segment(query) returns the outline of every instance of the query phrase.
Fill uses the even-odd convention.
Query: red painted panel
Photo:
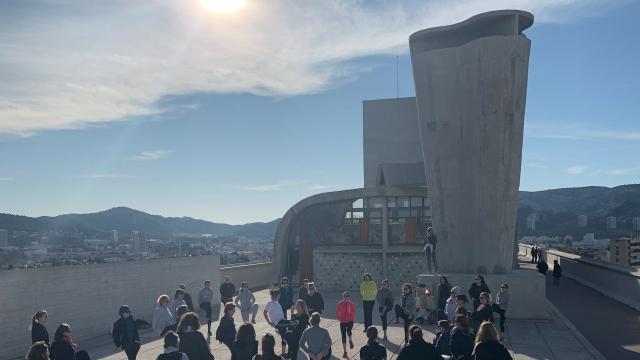
[[[405,242],[410,245],[416,245],[416,237],[417,223],[417,219],[414,217],[408,217],[410,218],[406,218],[405,227]]]
[[[307,278],[309,279],[313,279],[313,246],[310,240],[309,235],[309,225],[303,221],[299,226],[299,238],[300,242],[299,247],[299,266],[298,273],[301,279]]]

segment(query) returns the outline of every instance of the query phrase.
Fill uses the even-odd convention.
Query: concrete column
[[[510,273],[512,269],[518,190],[519,186],[530,41],[521,32],[533,24],[533,16],[527,12],[508,10],[480,14],[458,24],[419,31],[409,38],[426,175],[432,206],[433,227],[438,239],[438,261],[441,272],[468,273]]]

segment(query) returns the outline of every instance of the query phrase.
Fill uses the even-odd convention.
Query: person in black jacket
[[[51,360],[76,360],[76,356],[75,351],[77,345],[73,343],[71,336],[72,330],[69,324],[64,323],[59,325],[54,335],[54,340],[50,348],[50,356]]]
[[[440,282],[438,286],[438,293],[437,295],[438,299],[437,303],[438,315],[439,320],[446,319],[445,309],[448,297],[449,298],[452,287],[448,280],[446,276],[442,275],[440,278]]]
[[[156,360],[189,360],[186,354],[179,351],[178,349],[180,341],[179,342],[179,337],[176,333],[172,331],[168,331],[164,336],[164,353],[159,355]]]
[[[293,314],[291,318],[292,324],[289,329],[285,332],[286,341],[289,346],[288,358],[295,360],[298,356],[299,348],[299,342],[303,332],[309,325],[310,316],[305,301],[299,299],[294,306],[295,314]]]
[[[321,314],[324,309],[325,304],[322,296],[317,290],[314,283],[310,282],[308,285],[308,294],[306,303],[310,314],[317,313]]]
[[[445,320],[438,321],[438,325],[433,343],[441,355],[451,355],[450,342],[450,338],[451,338],[450,334],[451,328],[449,321]]]
[[[235,312],[235,305],[232,303],[227,303],[224,307],[224,313],[223,317],[219,320],[219,325],[216,331],[216,338],[219,342],[225,344],[229,349],[232,353],[233,343],[236,337],[236,330],[234,322],[233,316]]]
[[[490,322],[483,322],[480,326],[476,337],[474,350],[473,351],[473,359],[476,360],[514,360],[513,359],[508,351],[498,340],[497,330],[495,328]]]
[[[45,326],[48,320],[48,314],[46,310],[40,310],[35,313],[32,317],[31,326],[31,334],[32,344],[41,341],[45,342],[48,346],[50,340],[48,332],[46,326]]]
[[[249,323],[245,323],[239,327],[236,335],[236,339],[233,344],[231,360],[250,360],[257,354],[258,348],[258,342],[256,338],[256,334],[253,325]]]
[[[302,285],[299,289],[298,294],[298,300],[302,300],[306,303],[307,302],[308,292],[308,287],[309,279],[304,278]]]
[[[471,315],[472,322],[474,330],[476,333],[481,324],[486,321],[494,323],[493,310],[490,304],[490,295],[484,292],[480,294],[480,304],[478,307]]]
[[[208,344],[203,335],[198,331],[200,327],[200,323],[198,315],[190,311],[182,316],[178,325],[178,333],[180,338],[179,351],[187,354],[189,359],[206,360],[214,360],[214,356],[210,352]]]
[[[538,255],[538,259],[539,259],[537,264],[536,267],[537,268],[539,273],[546,276],[547,270],[548,272],[549,267],[542,255],[540,255],[542,254]]]
[[[558,260],[554,260],[554,264],[552,272],[553,278],[553,285],[559,285],[560,279],[560,278],[562,275],[562,269],[560,265],[559,264]]]
[[[136,323],[132,317],[130,308],[126,305],[122,305],[119,309],[120,318],[114,322],[113,327],[112,335],[115,346],[124,350],[129,360],[135,360],[139,351],[141,345]]]
[[[190,293],[186,291],[186,286],[185,284],[181,284],[178,286],[184,293],[184,300],[186,304],[189,309],[189,311],[193,312],[194,311],[194,307],[192,297]]]
[[[412,360],[416,359],[427,360],[443,360],[442,356],[438,352],[434,346],[423,339],[423,333],[421,327],[418,325],[413,325],[409,330],[410,339],[408,343],[400,352],[397,358],[399,360]]]
[[[229,302],[233,302],[233,298],[235,295],[236,289],[229,276],[225,276],[224,281],[225,282],[220,285],[219,293],[220,291],[221,297],[221,302],[223,306],[227,303]]]
[[[375,326],[371,326],[367,329],[366,334],[368,339],[367,344],[360,349],[360,360],[387,360],[387,351],[385,347],[377,342],[378,332],[377,328]]]
[[[470,331],[469,322],[468,318],[464,315],[455,315],[454,327],[451,331],[450,336],[450,348],[453,359],[460,360],[471,360],[471,356],[474,344],[473,341],[473,337]]]
[[[487,285],[483,276],[477,274],[469,290],[469,294],[472,301],[474,311],[480,304],[480,300],[479,298],[481,293],[485,292],[490,294],[491,292]]]

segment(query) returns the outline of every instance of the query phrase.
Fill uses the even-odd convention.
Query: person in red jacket
[[[352,340],[352,330],[354,323],[356,311],[354,303],[351,301],[350,297],[351,295],[349,291],[345,291],[343,294],[343,299],[338,302],[336,309],[336,317],[340,324],[340,328],[342,340],[343,350],[343,358],[347,359],[349,358],[347,353],[346,344],[346,340],[348,335],[350,349],[354,349],[354,344]]]

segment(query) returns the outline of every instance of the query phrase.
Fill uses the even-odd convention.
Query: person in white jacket
[[[158,307],[155,310],[153,317],[152,323],[152,327],[156,336],[161,336],[165,328],[169,326],[174,324],[174,317],[169,309],[170,305],[169,295],[164,294],[159,296],[157,300]]]
[[[450,295],[448,299],[446,300],[445,311],[446,316],[450,323],[453,323],[455,314],[455,311],[458,305],[457,304],[457,297],[460,293],[460,289],[461,290],[459,286],[454,286],[450,291]]]

